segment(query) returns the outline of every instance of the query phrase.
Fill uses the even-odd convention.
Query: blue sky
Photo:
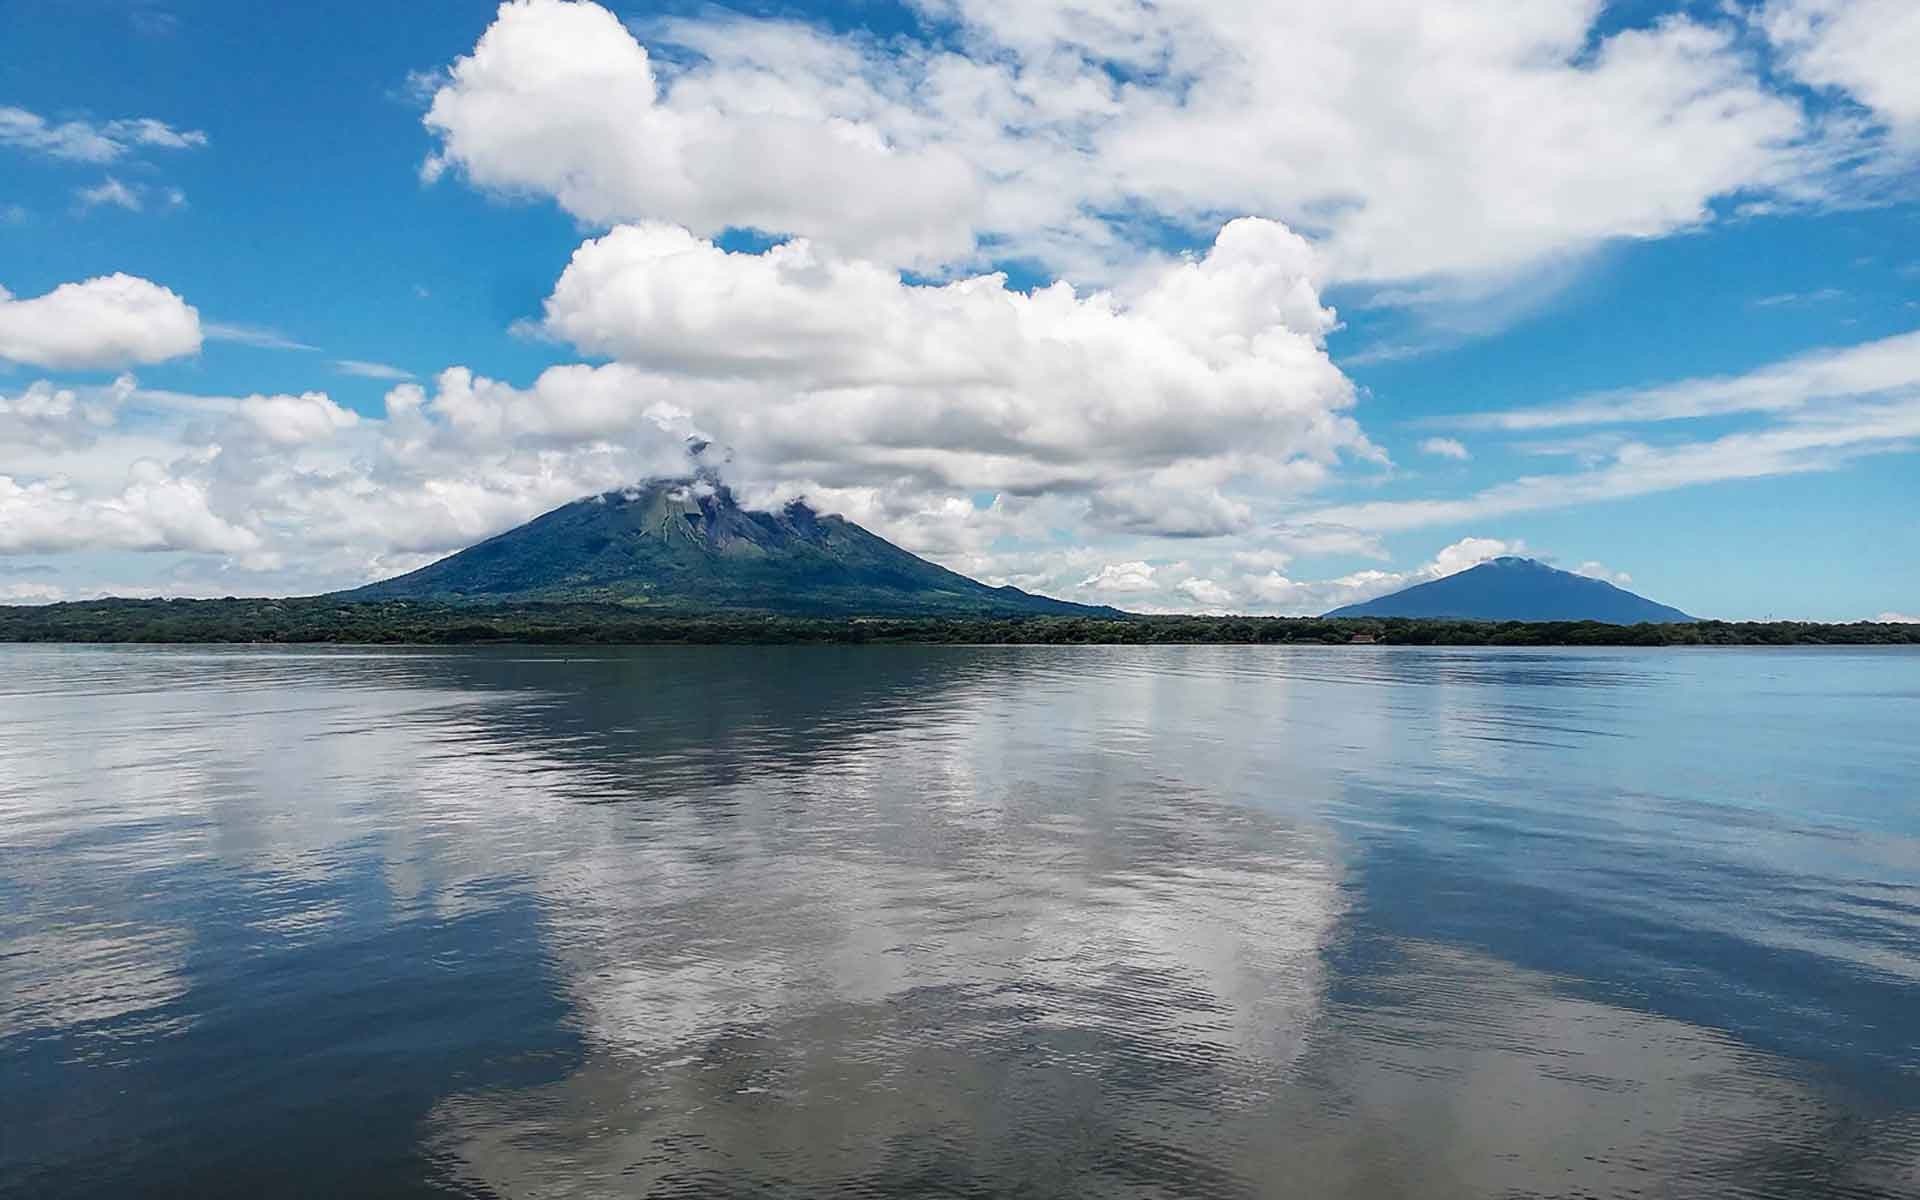
[[[0,596],[22,602],[102,594],[256,594],[319,591],[414,566],[588,491],[679,468],[690,433],[724,446],[735,488],[759,504],[801,494],[960,570],[1057,594],[1145,608],[1307,613],[1515,550],[1612,578],[1702,616],[1849,619],[1920,611],[1920,473],[1920,88],[1909,75],[1920,10],[1900,0],[1787,0],[1735,9],[1551,0],[1497,21],[1471,5],[1435,4],[1417,21],[1383,0],[1271,21],[1255,5],[1039,3],[718,7],[526,3],[307,7],[93,1],[8,7],[0,79],[0,405]]]

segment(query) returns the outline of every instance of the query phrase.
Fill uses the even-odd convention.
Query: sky
[[[122,595],[309,595],[409,570],[580,496],[691,470],[690,438],[746,504],[802,499],[987,582],[1137,610],[1311,614],[1515,553],[1598,576],[1703,617],[1847,620],[1920,615],[1920,3],[1897,0],[1252,3],[1245,0],[870,0],[835,4],[494,3],[263,5],[213,0],[0,0],[0,604]]]

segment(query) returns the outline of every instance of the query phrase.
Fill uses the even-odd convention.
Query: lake
[[[22,1196],[1385,1196],[1920,1196],[1920,650],[1515,651],[1370,647],[890,647],[392,650],[0,647],[0,1194]]]

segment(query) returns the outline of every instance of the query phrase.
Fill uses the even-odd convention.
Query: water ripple
[[[1272,647],[721,647],[561,652],[55,648],[0,649],[0,1194],[1269,1196],[1893,1196],[1920,1194],[1920,814],[1911,803],[1920,768],[1920,654],[1853,651],[1672,652]]]

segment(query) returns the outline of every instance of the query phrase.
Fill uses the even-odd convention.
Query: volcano
[[[408,574],[336,594],[335,598],[358,601],[419,600],[489,603],[520,602],[611,603],[684,613],[727,611],[804,616],[1122,616],[1116,609],[1075,604],[1007,587],[991,587],[909,553],[841,516],[819,514],[798,500],[772,512],[743,509],[726,486],[706,476],[661,480],[578,500]]]
[[[1528,558],[1500,557],[1449,576],[1327,613],[1327,617],[1449,618],[1492,621],[1592,621],[1612,624],[1685,623],[1697,618],[1597,579],[1561,570]]]

